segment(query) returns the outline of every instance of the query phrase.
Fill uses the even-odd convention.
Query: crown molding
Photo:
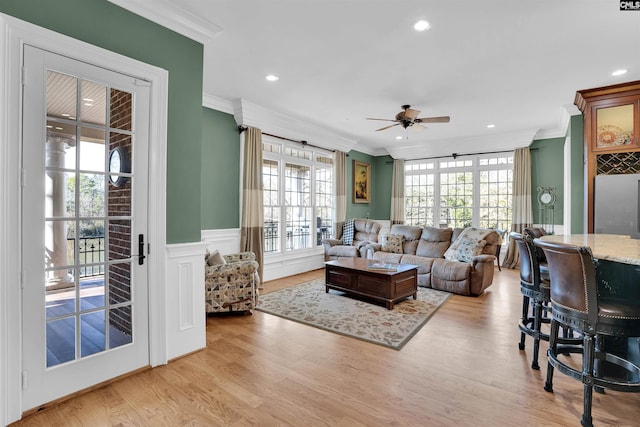
[[[234,114],[233,102],[226,99],[209,94],[203,92],[203,98],[202,103],[204,107],[230,114]]]
[[[538,140],[545,139],[558,138],[562,138],[566,137],[571,118],[573,116],[582,114],[575,104],[564,104],[561,109],[561,115],[558,122],[558,127],[554,129],[540,129],[535,133],[534,139]]]
[[[529,146],[533,140],[537,130],[534,129],[497,134],[493,133],[489,135],[473,136],[431,141],[428,140],[409,145],[400,145],[391,147],[387,150],[394,159],[403,159],[408,160],[432,157],[451,156],[454,154],[468,154],[480,152],[507,151],[514,150],[520,147]],[[450,148],[452,145],[456,147],[456,152],[453,154]],[[491,149],[479,148],[477,147],[491,147]]]
[[[204,45],[208,41],[214,38],[216,34],[222,32],[223,28],[216,24],[175,5],[167,0],[156,0],[152,2],[141,0],[107,0],[120,7],[172,30],[182,35],[198,42]]]
[[[240,126],[250,126],[261,129],[264,132],[295,140],[302,140],[306,141],[310,144],[330,150],[337,150],[348,152],[353,149],[357,142],[355,139],[351,139],[328,129],[285,114],[269,110],[259,105],[243,99],[237,99],[233,101],[233,112],[236,122]]]

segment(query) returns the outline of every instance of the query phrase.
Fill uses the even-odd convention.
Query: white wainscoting
[[[167,359],[170,360],[188,353],[204,348],[206,344],[206,317],[204,295],[204,260],[205,246],[201,241],[196,243],[170,244],[166,246],[166,275],[167,297],[166,301],[167,343]]]
[[[201,238],[207,249],[211,252],[217,250],[222,254],[230,254],[239,252],[240,244],[240,228],[234,228],[232,229],[224,229],[202,230],[201,233]]]
[[[266,254],[263,269],[263,281],[272,280],[305,272],[323,267],[324,257],[322,246],[299,253],[282,255],[283,254]],[[210,251],[218,250],[223,254],[239,253],[240,243],[240,229],[219,229],[217,230],[203,230],[201,234],[204,245]]]

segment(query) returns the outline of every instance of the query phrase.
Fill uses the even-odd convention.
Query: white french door
[[[23,118],[22,260],[23,288],[22,308],[23,324],[23,409],[30,409],[149,364],[148,273],[145,260],[148,211],[148,167],[150,84],[135,78],[29,46],[24,47]]]

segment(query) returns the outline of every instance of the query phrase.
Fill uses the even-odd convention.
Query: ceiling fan
[[[417,118],[421,111],[410,108],[410,105],[404,105],[400,108],[404,110],[395,115],[395,119],[389,119],[367,118],[367,120],[374,120],[395,122],[394,124],[377,129],[376,131],[381,131],[400,125],[404,128],[412,127],[417,131],[421,131],[425,129],[422,123],[447,123],[451,120],[449,116],[431,117]]]

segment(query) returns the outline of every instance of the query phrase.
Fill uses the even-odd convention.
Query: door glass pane
[[[110,92],[110,127],[117,129],[131,131],[132,129],[132,94],[112,88]]]
[[[109,220],[109,244],[108,248],[109,252],[109,260],[116,260],[129,258],[131,255],[131,220]]]
[[[80,157],[80,170],[103,172],[105,171],[105,147],[104,143],[105,139],[105,131],[97,129],[85,127],[81,127]]]
[[[596,109],[596,122],[597,130],[596,147],[609,147],[630,144],[633,134],[634,104]]]
[[[47,112],[47,116],[57,118],[64,119],[75,120],[77,115],[77,91],[78,79],[75,77],[49,70],[47,72],[47,88],[46,92]]]
[[[46,299],[46,315],[47,319],[68,315],[76,311],[76,298],[75,285],[73,281],[73,276],[68,268],[49,271],[47,275],[48,280],[45,291]],[[52,279],[56,277],[68,278],[65,282],[64,286],[55,286]]]
[[[131,293],[131,219],[132,205],[131,182],[133,178],[130,163],[133,151],[132,142],[132,95],[105,85],[49,71],[47,89],[47,107],[45,197],[45,269],[46,275],[45,290],[47,357],[48,367],[94,354],[132,342]],[[107,157],[115,150],[118,155]],[[79,105],[80,117],[75,117]],[[109,147],[105,146],[108,135]]]
[[[105,331],[105,310],[100,310],[87,314],[82,314],[80,318],[81,336],[81,357],[88,356],[105,350],[105,342],[106,338]]]
[[[81,83],[81,103],[80,101],[81,118],[82,122],[105,126],[106,122],[106,95],[107,87],[104,85],[90,81],[82,80]]]
[[[132,323],[131,306],[127,305],[122,307],[111,309],[109,311],[109,348],[114,348],[131,343],[133,334],[132,329]]]
[[[131,302],[131,263],[118,263],[109,265],[109,303],[113,305],[122,303]]]
[[[80,310],[83,311],[91,310],[105,307],[104,288],[104,279],[103,274],[99,276],[93,276],[80,278]]]
[[[75,317],[67,317],[57,320],[47,321],[46,328],[47,350],[47,366],[51,366],[70,361],[75,359]]]

